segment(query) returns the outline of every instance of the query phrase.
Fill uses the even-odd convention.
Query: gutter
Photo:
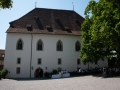
[[[31,33],[31,51],[30,56],[31,54],[30,59],[30,79],[31,77],[31,72],[32,66],[31,68],[32,60],[32,45],[33,39],[33,35]]]

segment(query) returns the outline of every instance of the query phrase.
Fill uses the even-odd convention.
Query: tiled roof
[[[66,35],[81,35],[81,26],[80,26],[84,20],[85,19],[74,11],[68,10],[62,10],[50,9],[36,8],[34,9],[25,15],[18,19],[14,21],[10,22],[10,26],[8,30],[7,29],[7,33],[23,33],[30,34],[28,33],[39,34],[49,34]]]

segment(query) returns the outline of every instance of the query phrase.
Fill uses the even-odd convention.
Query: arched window
[[[80,50],[80,44],[78,40],[75,45],[75,50],[78,51]]]
[[[62,41],[59,40],[57,43],[57,51],[62,51],[63,49]]]
[[[23,43],[21,39],[19,39],[17,43],[17,48],[15,49],[19,50],[22,50],[23,48]]]
[[[37,50],[43,50],[43,43],[40,39],[37,43]]]

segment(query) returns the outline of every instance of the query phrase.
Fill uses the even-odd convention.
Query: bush
[[[50,73],[46,72],[44,74],[45,78],[49,78]]]
[[[5,69],[4,68],[1,72],[2,77],[5,78],[6,74],[7,76],[8,71]]]
[[[54,69],[53,68],[52,74],[58,74],[58,71]]]
[[[75,71],[71,72],[69,72],[70,74],[70,76],[77,76],[77,72]]]

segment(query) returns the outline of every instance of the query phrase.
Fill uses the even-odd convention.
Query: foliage
[[[7,74],[8,72],[6,69],[2,69],[1,74],[4,79]]]
[[[4,9],[7,8],[11,8],[12,6],[13,1],[11,0],[0,0],[0,8]]]
[[[70,74],[70,76],[77,76],[77,72],[75,71],[69,72]]]
[[[49,78],[50,74],[51,73],[45,72],[44,74],[45,78]]]
[[[91,0],[85,10],[85,20],[82,25],[82,47],[80,53],[81,53],[80,55],[81,57],[84,62],[96,62],[101,59],[102,59],[103,61],[104,57],[109,58],[113,57],[114,53],[111,52],[116,51],[116,54],[118,61],[120,58],[120,42],[119,44],[120,38],[120,12],[119,14],[120,8],[120,0],[99,0],[97,3],[95,0]]]
[[[52,74],[58,74],[58,71],[54,69],[53,68]]]

